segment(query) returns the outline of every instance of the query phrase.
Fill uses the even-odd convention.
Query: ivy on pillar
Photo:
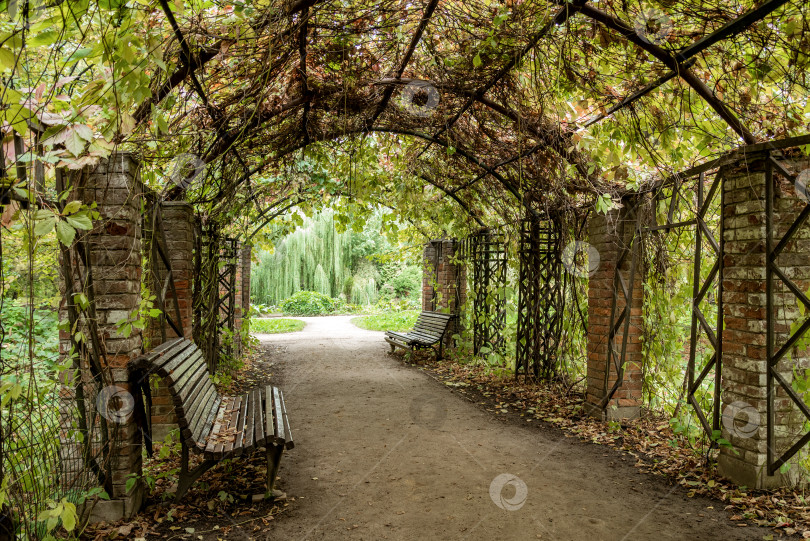
[[[422,309],[428,311],[439,311],[459,315],[461,308],[466,301],[466,268],[463,263],[455,262],[456,256],[461,244],[455,239],[441,239],[426,243],[423,253],[423,270]],[[444,340],[444,346],[452,346],[452,336],[460,331],[459,317],[450,324]]]
[[[129,335],[119,332],[119,322],[126,321],[136,313],[141,301],[141,209],[143,190],[137,161],[129,153],[115,153],[91,170],[74,176],[71,197],[88,204],[95,201],[101,218],[94,222],[93,229],[80,239],[86,251],[89,268],[83,267],[83,260],[69,252],[71,267],[82,267],[82,275],[92,277],[92,294],[87,295],[91,304],[83,309],[85,314],[93,313],[98,336],[83,338],[100,365],[102,383],[97,387],[86,358],[81,359],[77,376],[84,382],[86,411],[94,441],[102,442],[100,425],[107,431],[109,453],[107,462],[99,466],[109,474],[107,485],[110,501],[101,500],[95,506],[91,520],[113,520],[132,517],[140,508],[145,496],[144,487],[138,482],[127,491],[127,480],[131,474],[141,475],[142,462],[140,433],[130,410],[127,363],[142,352],[142,334],[134,327]],[[62,433],[63,459],[76,460],[73,452],[79,441],[76,436],[78,409],[76,405],[76,390],[72,378],[66,377],[60,394],[64,403]],[[61,331],[60,336],[60,354],[69,355],[72,345],[70,332]],[[88,283],[74,280],[71,286],[76,292],[88,293]],[[60,276],[62,292],[66,291],[68,276]],[[62,302],[61,312],[66,314],[68,299]],[[69,465],[63,464],[63,471],[72,471]]]

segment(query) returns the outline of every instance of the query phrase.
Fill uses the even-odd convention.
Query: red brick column
[[[87,409],[105,416],[110,432],[111,448],[110,455],[111,486],[109,501],[99,501],[90,520],[113,520],[134,515],[141,507],[146,492],[140,482],[128,493],[125,487],[127,478],[131,473],[141,474],[142,461],[140,433],[127,406],[129,395],[127,363],[141,353],[142,336],[136,328],[128,338],[118,333],[117,323],[128,318],[139,306],[141,298],[141,208],[143,189],[136,160],[129,154],[118,153],[103,161],[93,170],[74,177],[73,197],[86,203],[96,201],[100,219],[94,222],[94,227],[84,238],[88,250],[95,294],[94,305],[98,326],[100,349],[97,353],[103,364],[105,383],[100,396],[96,396],[88,364],[83,363],[79,375],[86,383]],[[68,380],[62,390],[64,423],[71,423],[76,412],[75,389]],[[62,458],[75,461],[78,446],[69,424],[64,424]],[[60,332],[60,353],[64,356],[69,353],[71,346],[69,334]],[[65,276],[61,276],[61,291],[65,292]],[[65,465],[68,473],[75,464]],[[91,440],[101,443],[100,435]],[[93,433],[100,434],[96,426]],[[63,301],[62,314],[66,310]]]
[[[623,383],[614,394],[604,411],[597,406],[615,382],[617,373],[612,359],[607,383],[605,387],[605,371],[608,361],[608,338],[610,325],[615,269],[623,248],[631,241],[636,221],[627,217],[625,209],[614,209],[605,215],[593,214],[589,221],[589,241],[592,253],[599,255],[599,266],[591,270],[588,289],[587,380],[586,409],[593,416],[611,419],[634,418],[639,415],[642,397],[642,307],[643,289],[640,285],[640,268],[636,273],[636,286],[633,290],[630,322],[626,352]],[[616,351],[621,353],[625,325],[621,325],[614,341]],[[631,259],[629,255],[619,269],[625,279],[629,281]],[[625,305],[624,295],[620,292],[617,297],[616,318]]]
[[[162,203],[162,218],[169,260],[171,265],[185,339],[192,339],[192,292],[193,270],[194,220],[194,210],[191,204],[181,201],[167,201]],[[158,381],[152,392],[152,438],[157,441],[165,439],[168,433],[177,427],[177,421],[171,396],[167,388]],[[149,338],[148,349],[152,349],[162,343],[162,335],[159,327],[160,319],[153,319],[147,330]],[[166,324],[166,339],[177,338],[176,334],[171,326]],[[173,301],[165,306],[171,317],[175,318]],[[150,261],[150,267],[156,265],[162,266],[162,261]]]
[[[766,334],[767,330],[765,249],[766,245],[766,179],[764,158],[749,157],[748,163],[730,167],[723,171],[723,220],[725,244],[723,293],[724,313],[722,372],[722,421],[723,437],[732,443],[734,449],[721,448],[718,464],[720,472],[731,480],[752,488],[768,488],[792,483],[799,471],[795,466],[785,475],[767,476],[767,363]],[[810,225],[805,223],[777,260],[779,267],[805,292],[810,285]],[[775,455],[780,456],[804,432],[803,417],[780,386],[775,384]],[[806,203],[797,196],[795,187],[776,177],[773,228],[775,238],[780,239]],[[791,323],[800,317],[796,298],[775,278],[773,307],[777,316],[775,328],[775,350],[786,342]],[[779,362],[779,372],[789,382],[793,380],[793,368],[801,375],[808,366],[808,351],[793,351],[790,358]],[[810,167],[810,160],[782,162],[788,170],[799,172]]]
[[[233,346],[235,359],[241,356],[242,350],[241,335],[243,307],[242,299],[243,277],[243,254],[241,242],[238,242],[236,248],[236,270],[234,284],[234,329]]]
[[[460,245],[455,239],[444,239],[426,243],[423,253],[423,275],[422,304],[423,310],[429,310],[446,312],[458,315],[466,300],[466,267],[463,263],[455,264],[453,260]],[[459,331],[459,322],[457,318],[446,333],[444,343],[447,347],[452,344],[452,336]]]

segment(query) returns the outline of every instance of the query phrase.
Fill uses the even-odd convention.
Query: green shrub
[[[281,310],[286,315],[322,315],[331,313],[334,309],[334,305],[333,300],[329,297],[320,293],[312,291],[301,291],[292,295],[281,303]]]
[[[415,266],[408,266],[397,276],[393,279],[391,283],[394,288],[396,295],[401,298],[406,296],[411,297],[417,296],[422,284],[422,269]]]

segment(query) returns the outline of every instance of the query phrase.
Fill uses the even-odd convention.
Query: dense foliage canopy
[[[539,210],[606,204],[625,192],[644,189],[653,179],[735,146],[807,132],[809,113],[807,70],[810,35],[805,2],[791,0],[738,33],[703,48],[690,47],[759,4],[751,0],[569,3],[564,1],[339,2],[314,0],[241,2],[81,0],[61,3],[7,2],[0,53],[5,121],[23,135],[22,149],[37,149],[42,162],[80,167],[115,148],[137,150],[149,165],[144,176],[154,188],[175,188],[172,179],[217,221],[247,229],[290,203],[318,205],[340,194],[352,202],[376,201],[396,208],[400,215],[433,230],[466,229],[523,213],[524,206]],[[615,113],[609,109],[663,77],[664,83]],[[6,160],[15,153],[7,141]]]

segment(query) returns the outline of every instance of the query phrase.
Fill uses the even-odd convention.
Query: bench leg
[[[217,464],[217,461],[211,460],[205,460],[193,470],[189,470],[189,451],[184,440],[181,443],[182,448],[181,463],[181,470],[179,475],[178,486],[175,495],[175,500],[179,500],[200,476]]]
[[[266,452],[267,458],[267,488],[266,497],[272,497],[276,478],[278,473],[280,462],[284,449],[284,445],[278,445],[272,446],[268,444]]]
[[[395,345],[389,343],[390,347],[390,353],[394,353],[395,349]]]

